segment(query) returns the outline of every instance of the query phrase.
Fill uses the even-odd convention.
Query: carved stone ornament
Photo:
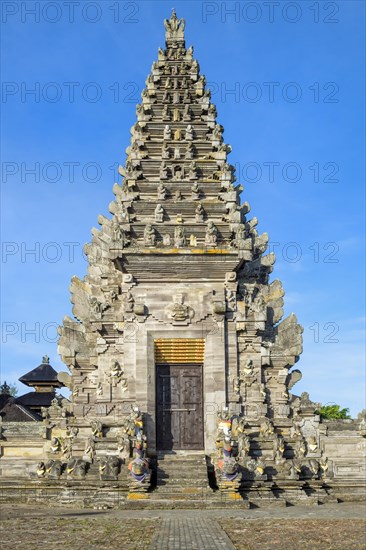
[[[235,272],[227,272],[225,275],[225,281],[228,282],[235,282],[237,278],[237,273]]]
[[[118,456],[113,456],[108,456],[98,458],[99,464],[99,474],[101,480],[117,480],[118,478],[120,464],[120,460]]]
[[[173,322],[180,323],[192,319],[194,315],[194,311],[191,307],[184,304],[184,298],[183,294],[179,294],[174,297],[173,303],[166,308],[166,312]]]
[[[217,300],[213,301],[213,311],[215,314],[219,314],[221,315],[225,314],[226,310],[226,305],[224,300]]]
[[[199,203],[196,208],[195,213],[195,221],[199,223],[201,223],[204,221],[204,217],[205,213],[204,209],[201,203]]]
[[[205,238],[205,245],[208,246],[216,246],[217,242],[217,229],[214,223],[210,220],[207,224]]]
[[[193,135],[194,133],[193,128],[191,124],[189,124],[186,129],[185,136],[185,140],[188,141],[192,141],[193,139]]]
[[[109,303],[100,301],[94,296],[92,296],[89,301],[91,310],[97,318],[101,318],[104,312],[111,307]]]
[[[159,223],[163,222],[164,216],[164,209],[160,203],[158,203],[155,209],[154,213],[155,217],[155,221]]]
[[[362,437],[366,437],[366,408],[359,413],[358,418],[359,423],[358,428],[359,433]]]
[[[184,228],[182,226],[178,226],[175,228],[174,237],[174,243],[177,248],[184,247],[187,245],[186,240]]]
[[[144,242],[145,246],[155,246],[156,240],[156,232],[154,228],[153,228],[151,224],[147,224],[144,231]]]
[[[184,40],[185,19],[178,19],[175,9],[173,9],[170,19],[164,19],[164,25],[166,32],[166,40],[167,42],[180,40]]]

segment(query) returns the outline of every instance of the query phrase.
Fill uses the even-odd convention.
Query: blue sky
[[[336,402],[356,413],[364,407],[364,213],[364,2],[174,2],[179,17],[186,18],[186,43],[194,45],[197,58],[213,92],[212,99],[218,109],[218,120],[225,128],[225,140],[234,148],[229,160],[238,167],[238,180],[245,184],[243,199],[251,203],[251,214],[259,219],[259,230],[270,234],[270,246],[277,256],[273,278],[281,278],[285,291],[285,313],[295,312],[304,329],[304,352],[297,366],[304,374],[294,392],[309,391],[312,399],[324,403]],[[100,213],[107,215],[117,163],[124,163],[136,104],[159,46],[164,46],[163,18],[169,16],[173,2],[105,2],[82,2],[67,6],[62,2],[2,2],[2,193],[2,338],[1,379],[11,382],[40,363],[42,355],[47,352],[55,369],[65,370],[56,351],[56,327],[71,311],[68,289],[72,275],[84,276],[87,266],[81,250]],[[28,390],[18,382],[20,393]]]

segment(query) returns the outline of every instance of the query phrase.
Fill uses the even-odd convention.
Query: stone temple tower
[[[302,350],[302,330],[293,314],[282,321],[283,292],[280,281],[268,282],[275,260],[274,254],[266,254],[268,235],[256,232],[257,218],[248,216],[250,208],[247,202],[241,202],[242,185],[236,183],[235,170],[227,160],[232,147],[224,142],[224,129],[217,119],[217,112],[192,47],[186,48],[184,34],[185,22],[173,12],[171,19],[165,20],[166,48],[159,50],[136,109],[137,120],[132,129],[125,165],[120,167],[121,182],[114,184],[115,200],[109,204],[110,218],[99,216],[100,229],[92,229],[92,242],[85,247],[89,264],[87,276],[82,280],[74,276],[71,286],[74,319],[66,317],[60,332],[59,351],[72,376],[64,377],[72,391],[73,413],[76,423],[82,424],[86,418],[98,417],[107,426],[114,425],[136,403],[144,414],[149,454],[162,450],[204,449],[208,455],[215,450],[217,412],[228,407],[229,413],[243,415],[248,422],[258,426],[266,416],[279,426],[290,427],[296,403],[289,391],[302,374],[297,370],[289,372]]]
[[[6,478],[1,490],[9,498],[19,498],[19,489],[46,495],[53,494],[58,502],[123,505],[137,497],[164,506],[170,500],[193,498],[198,506],[225,498],[238,498],[238,505],[278,501],[284,504],[307,500],[317,503],[331,499],[333,490],[343,499],[359,498],[364,490],[364,468],[361,459],[366,433],[365,413],[347,426],[322,422],[306,392],[296,397],[291,390],[302,374],[294,366],[302,350],[302,329],[293,314],[282,320],[283,292],[280,281],[268,282],[276,257],[266,252],[268,236],[257,232],[257,219],[249,216],[250,206],[240,198],[243,188],[236,180],[234,167],[227,162],[231,147],[223,141],[223,130],[192,47],[186,48],[184,36],[185,21],[173,14],[165,23],[166,47],[159,50],[138,106],[125,165],[118,168],[122,180],[114,185],[115,200],[109,204],[110,217],[98,216],[100,229],[92,229],[92,242],[85,247],[89,265],[85,279],[72,278],[71,291],[74,319],[66,317],[60,330],[59,353],[70,371],[57,374],[59,383],[71,388],[71,400],[55,399],[40,411],[44,421],[15,426],[0,417],[0,471]]]

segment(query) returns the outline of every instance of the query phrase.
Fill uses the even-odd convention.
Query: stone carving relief
[[[160,203],[158,203],[154,211],[155,221],[159,223],[163,222],[164,218],[164,209]]]
[[[156,242],[156,232],[154,228],[153,228],[151,224],[147,224],[144,231],[144,242],[145,246],[155,246]]]
[[[174,243],[177,248],[185,247],[187,243],[186,242],[185,232],[183,227],[181,226],[177,226],[175,227],[174,236]]]
[[[158,186],[157,191],[157,196],[158,200],[165,200],[167,195],[167,191],[164,185],[165,184],[160,183]]]
[[[201,223],[204,221],[205,213],[204,209],[201,203],[199,203],[196,208],[195,213],[195,220],[197,223]]]
[[[185,140],[188,141],[192,141],[194,136],[194,132],[193,127],[191,124],[188,124],[186,129],[185,136]]]
[[[191,320],[194,316],[194,312],[193,308],[189,306],[184,303],[184,294],[178,294],[173,297],[173,303],[166,308],[165,310],[168,316],[173,322],[173,324],[178,324],[185,323]]]
[[[105,311],[111,307],[112,306],[108,303],[99,301],[95,296],[93,296],[89,298],[90,308],[96,318],[100,319]]]
[[[127,378],[125,375],[124,369],[123,368],[118,361],[113,361],[111,368],[108,374],[107,375],[110,382],[113,387],[114,385],[114,387],[118,385],[120,386],[123,392],[125,392],[126,391],[128,387],[127,382]]]
[[[217,229],[213,221],[209,220],[207,223],[205,238],[205,245],[208,246],[216,246],[217,242]]]
[[[99,476],[102,481],[117,481],[120,468],[120,461],[118,457],[119,456],[111,455],[109,456],[105,456],[98,458],[99,466]]]

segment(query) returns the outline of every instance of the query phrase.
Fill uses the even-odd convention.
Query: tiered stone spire
[[[122,185],[116,184],[114,188],[117,201],[109,206],[114,216],[112,223],[116,257],[121,249],[128,254],[128,247],[138,248],[141,252],[151,248],[160,249],[166,253],[169,249],[188,249],[207,254],[214,249],[222,251],[238,250],[240,257],[248,260],[262,251],[267,240],[266,234],[259,239],[255,229],[256,219],[247,225],[245,215],[250,210],[247,203],[240,205],[239,195],[243,189],[241,185],[235,186],[234,168],[226,160],[232,148],[223,141],[223,128],[216,120],[217,112],[216,107],[210,100],[210,92],[206,87],[205,75],[201,75],[198,61],[193,58],[193,47],[186,49],[184,37],[184,19],[178,20],[174,10],[171,19],[165,20],[166,36],[166,50],[159,49],[158,61],[154,62],[142,94],[142,103],[136,106],[137,122],[131,129],[131,145],[126,149],[127,157],[126,166],[118,168],[122,178]]]
[[[257,235],[257,218],[247,219],[249,203],[240,203],[241,185],[236,183],[234,167],[227,162],[231,147],[223,141],[224,128],[217,122],[217,111],[197,61],[193,56],[193,47],[186,48],[184,36],[185,22],[173,12],[171,18],[165,21],[166,47],[160,50],[146,81],[141,103],[136,107],[137,121],[132,128],[125,166],[118,167],[122,179],[113,188],[116,199],[109,206],[112,217],[99,216],[100,230],[92,229],[92,243],[85,248],[89,263],[88,274],[83,281],[74,276],[71,287],[74,314],[78,322],[65,317],[59,344],[60,355],[72,372],[68,385],[73,389],[74,411],[86,403],[105,403],[105,414],[126,399],[138,399],[137,388],[146,388],[146,370],[137,371],[140,358],[130,354],[138,331],[138,342],[145,341],[150,331],[162,326],[170,328],[175,324],[190,325],[204,335],[203,324],[208,322],[217,327],[224,322],[228,332],[223,340],[214,339],[217,366],[206,366],[206,371],[217,369],[215,399],[219,400],[221,388],[226,387],[225,402],[236,404],[250,417],[257,418],[267,415],[287,418],[291,411],[289,389],[300,375],[291,378],[288,372],[302,350],[302,330],[293,314],[278,325],[283,313],[283,291],[280,281],[267,282],[275,259],[274,254],[265,255],[268,239],[267,234]],[[144,367],[149,369],[154,360],[150,358]],[[172,310],[179,311],[178,317],[172,317]]]

